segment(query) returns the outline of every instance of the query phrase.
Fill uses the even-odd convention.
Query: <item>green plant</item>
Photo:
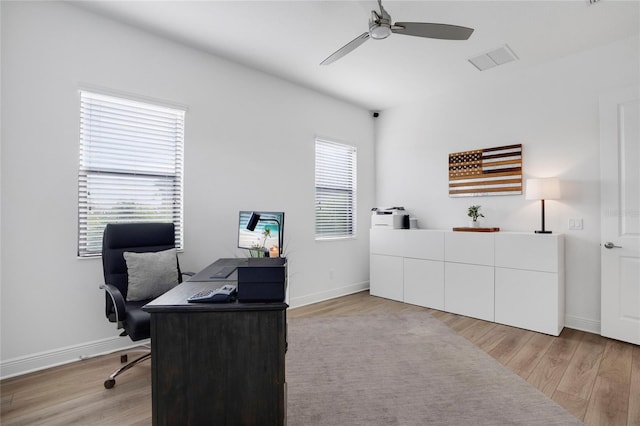
[[[479,217],[483,217],[485,216],[481,213],[479,211],[481,207],[480,205],[473,205],[468,208],[468,212],[467,215],[472,218],[475,223]]]
[[[264,257],[265,255],[265,246],[267,238],[271,237],[271,232],[270,228],[266,227],[265,226],[263,233],[262,232],[263,236],[264,237],[261,245],[257,243],[253,245],[249,251],[250,253],[250,257]]]
[[[267,238],[271,236],[271,232],[270,228],[266,227],[265,226],[263,233],[264,238],[263,241],[262,246],[264,249],[266,242]]]

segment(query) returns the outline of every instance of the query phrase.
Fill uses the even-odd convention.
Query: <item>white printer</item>
[[[407,229],[410,227],[409,214],[405,211],[404,207],[393,207],[385,209],[372,208],[371,224],[371,228]]]

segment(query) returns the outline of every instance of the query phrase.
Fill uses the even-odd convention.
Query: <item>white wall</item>
[[[185,251],[179,259],[183,270],[197,271],[219,257],[245,256],[237,247],[237,210],[285,210],[285,246],[290,262],[290,293],[292,306],[336,296],[368,287],[368,214],[374,199],[374,122],[367,111],[261,73],[139,31],[60,2],[2,2],[2,187],[1,356],[3,377],[105,351],[131,342],[126,338],[117,338],[115,326],[104,319],[104,294],[97,289],[103,278],[100,259],[81,260],[76,257],[79,87],[96,87],[134,96],[176,103],[187,106],[185,154]],[[318,243],[314,242],[314,136],[333,138],[358,146],[359,218],[358,238],[344,242]]]
[[[421,104],[401,107],[383,112],[377,122],[376,179],[376,199],[379,206],[403,205],[418,218],[419,227],[449,229],[454,226],[467,226],[466,208],[472,204],[480,204],[485,217],[483,224],[513,231],[532,231],[540,228],[540,202],[525,200],[524,195],[494,197],[448,198],[448,153],[519,143],[523,145],[524,178],[558,176],[562,182],[562,200],[546,202],[547,229],[566,234],[566,313],[568,326],[599,333],[600,303],[599,118],[598,111],[599,95],[611,89],[638,84],[640,73],[639,38],[632,38],[555,61],[506,78],[497,79],[487,76],[486,82],[435,97]],[[568,218],[584,218],[584,231],[568,231]],[[501,72],[497,68],[484,73]]]

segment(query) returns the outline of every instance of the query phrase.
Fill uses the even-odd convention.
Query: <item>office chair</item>
[[[105,313],[108,320],[117,324],[118,329],[123,328],[122,336],[129,336],[134,341],[150,338],[150,314],[140,308],[157,296],[150,297],[142,300],[128,300],[130,278],[124,252],[142,253],[161,252],[175,247],[174,223],[125,223],[123,224],[107,224],[104,231],[102,247],[102,259],[105,284],[99,287],[105,290]],[[150,358],[151,351],[115,370],[103,384],[108,389],[114,387],[116,377],[134,366]],[[182,276],[176,255],[175,260],[175,268],[177,283],[182,282]],[[165,268],[173,269],[172,261],[170,257]],[[127,362],[127,355],[122,355],[121,362]],[[161,268],[162,265],[151,264],[152,268]],[[188,272],[184,275],[193,275]],[[130,260],[132,255],[127,255]],[[174,279],[172,275],[169,280]]]

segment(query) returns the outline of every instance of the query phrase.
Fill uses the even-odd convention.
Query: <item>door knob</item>
[[[608,249],[617,248],[623,248],[620,246],[614,245],[614,243],[610,242],[608,242],[604,244],[604,247]]]

